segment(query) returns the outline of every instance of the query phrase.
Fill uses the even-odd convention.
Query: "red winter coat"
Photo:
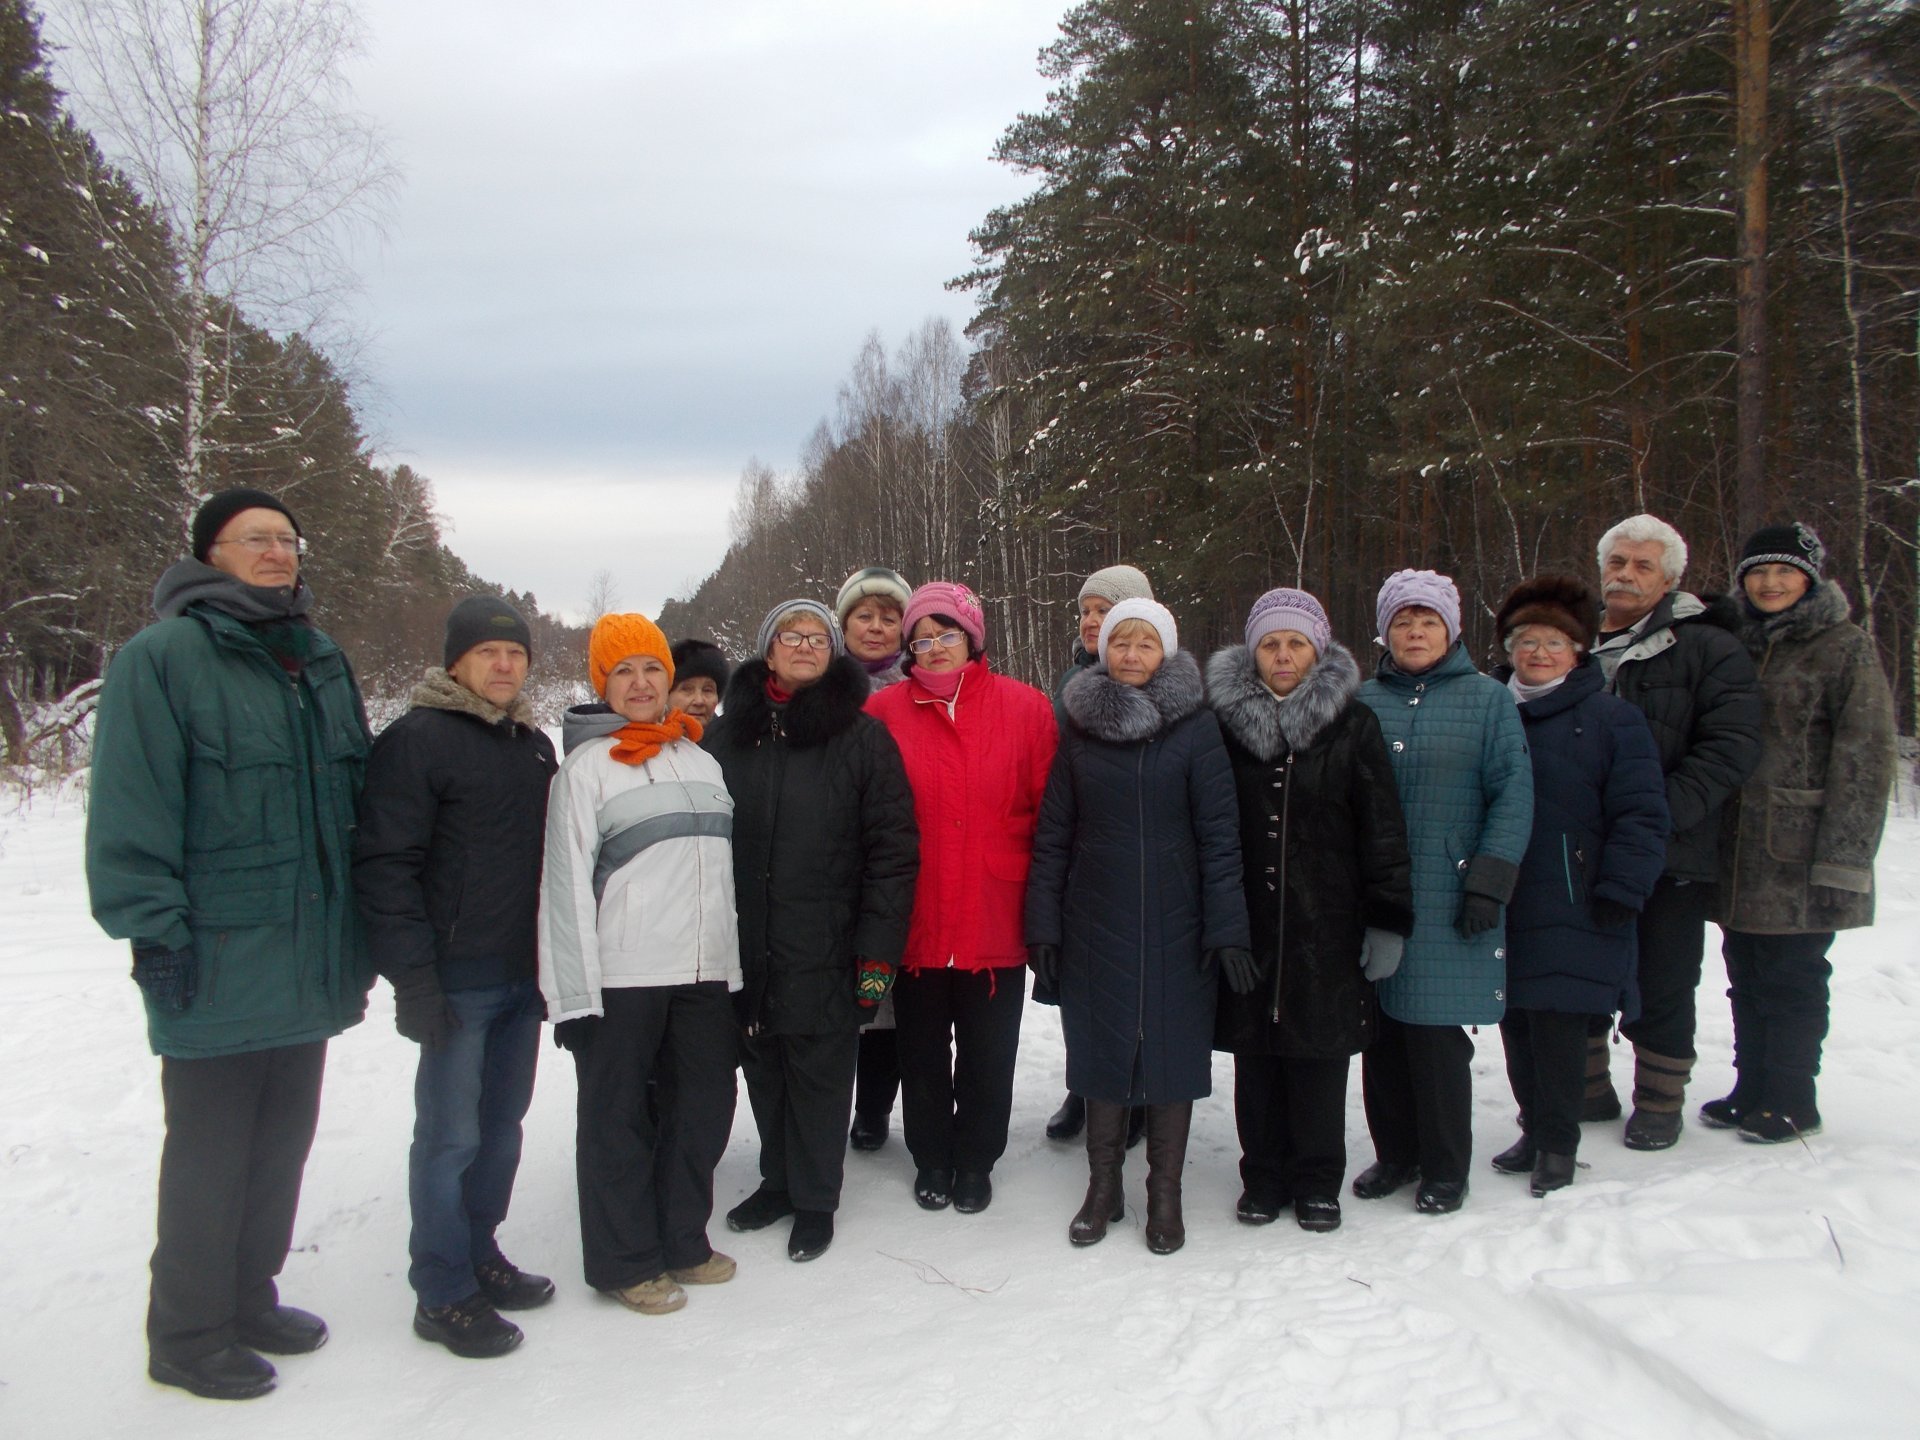
[[[865,707],[891,734],[905,762],[920,833],[920,870],[903,967],[976,970],[1024,965],[1023,908],[1034,831],[1059,733],[1051,704],[1038,689],[992,672],[984,658],[971,662],[951,705],[927,692],[913,676],[872,696]]]

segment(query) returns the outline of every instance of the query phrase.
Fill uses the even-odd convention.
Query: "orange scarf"
[[[703,725],[699,720],[678,709],[670,710],[660,723],[629,722],[613,733],[616,741],[611,751],[612,758],[621,763],[638,766],[653,758],[665,745],[682,738],[698,743],[703,735]]]

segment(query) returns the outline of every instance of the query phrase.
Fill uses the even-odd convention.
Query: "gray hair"
[[[1677,583],[1685,571],[1688,561],[1688,547],[1678,531],[1667,522],[1651,514],[1641,513],[1618,522],[1601,537],[1597,547],[1597,563],[1603,573],[1610,553],[1619,542],[1639,543],[1657,540],[1664,548],[1662,568],[1668,583]]]

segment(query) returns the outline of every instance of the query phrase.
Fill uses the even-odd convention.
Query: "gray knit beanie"
[[[837,619],[827,607],[815,601],[804,599],[790,599],[778,603],[768,611],[759,628],[756,641],[756,655],[764,660],[774,641],[776,621],[797,610],[818,618],[823,623],[830,641],[831,654],[836,658],[844,653],[844,637]]]
[[[1105,567],[1089,575],[1078,593],[1076,605],[1093,595],[1105,599],[1111,604],[1117,604],[1126,599],[1154,599],[1150,582],[1143,572],[1132,566],[1122,564]]]

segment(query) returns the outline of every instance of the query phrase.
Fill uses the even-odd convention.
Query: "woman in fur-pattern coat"
[[[1411,870],[1405,823],[1384,738],[1374,712],[1357,699],[1362,677],[1350,651],[1333,640],[1324,608],[1307,592],[1277,588],[1256,600],[1246,626],[1246,643],[1216,653],[1206,668],[1210,703],[1221,725],[1236,781],[1244,878],[1253,939],[1253,983],[1242,992],[1229,974],[1219,997],[1214,1046],[1235,1054],[1235,1104],[1244,1188],[1236,1213],[1244,1224],[1268,1224],[1290,1201],[1302,1229],[1336,1229],[1346,1161],[1344,1117],[1350,1059],[1373,1039],[1377,1016],[1373,981],[1392,971],[1413,924]]]
[[[1744,618],[1742,637],[1760,675],[1764,709],[1761,763],[1724,811],[1716,919],[1722,925],[1734,1030],[1736,1084],[1732,1094],[1701,1107],[1702,1122],[1718,1128],[1738,1127],[1743,1139],[1773,1144],[1820,1130],[1815,1085],[1829,1014],[1827,953],[1838,930],[1870,926],[1874,917],[1873,863],[1882,834],[1894,766],[1892,698],[1871,638],[1848,620],[1849,603],[1838,585],[1821,577],[1825,549],[1809,526],[1767,526],[1748,540],[1735,572]]]

